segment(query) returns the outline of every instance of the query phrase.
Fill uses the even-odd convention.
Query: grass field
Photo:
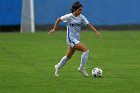
[[[0,33],[0,93],[140,93],[140,31],[101,31],[103,37],[99,38],[96,38],[95,33],[91,32],[85,32],[85,31],[81,33],[81,41],[86,44],[90,51],[89,58],[86,67],[87,71],[90,75],[90,76],[86,78],[81,75],[77,70],[78,66],[79,66],[81,53],[77,51],[72,58],[63,69],[61,69],[60,77],[56,78],[54,75],[54,65],[60,61],[61,57],[63,57],[67,49],[67,46],[65,40],[66,32],[57,32],[51,36],[44,32],[40,32],[32,34],[30,33]],[[91,78],[91,71],[94,67],[100,67],[104,70],[102,78]]]

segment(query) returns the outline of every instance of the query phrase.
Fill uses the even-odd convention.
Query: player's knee
[[[85,48],[82,49],[82,52],[89,52],[89,49],[85,47]]]
[[[89,51],[89,50],[85,51],[84,50],[83,55],[85,55],[87,57],[88,57]]]
[[[68,57],[69,59],[73,56],[71,55],[67,55],[67,59]]]
[[[72,57],[73,53],[68,53],[67,56],[67,58],[71,59],[70,58]]]
[[[89,53],[89,49],[87,49],[82,53],[87,53],[88,54]]]

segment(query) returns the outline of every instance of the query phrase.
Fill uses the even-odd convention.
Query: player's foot
[[[58,77],[59,77],[59,72],[58,65],[55,65],[55,76]]]
[[[89,76],[84,67],[79,67],[78,70],[80,72],[86,77],[88,77]]]

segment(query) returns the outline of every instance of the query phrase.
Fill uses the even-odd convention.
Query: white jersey
[[[76,17],[71,13],[70,13],[68,14],[67,14],[61,17],[61,19],[62,21],[67,23],[67,39],[69,40],[70,44],[71,42],[75,43],[77,43],[72,40],[80,41],[80,37],[81,25],[83,24],[87,25],[89,23],[87,19],[81,14],[80,15]]]

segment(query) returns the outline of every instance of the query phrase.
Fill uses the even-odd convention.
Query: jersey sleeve
[[[86,25],[90,22],[82,15],[81,14],[82,19],[82,23]]]
[[[61,20],[64,22],[67,22],[70,16],[70,14],[65,14],[67,15],[61,16]]]

